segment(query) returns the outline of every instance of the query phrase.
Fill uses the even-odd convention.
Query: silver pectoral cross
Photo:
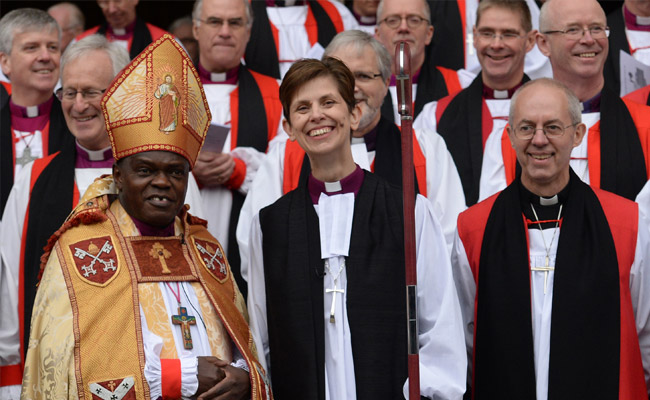
[[[549,258],[547,255],[545,258],[545,266],[543,267],[531,267],[531,271],[535,271],[544,272],[544,294],[548,293],[547,292],[547,285],[549,272],[554,271],[555,268],[549,266]]]
[[[33,156],[32,155],[30,147],[25,147],[25,148],[21,157],[16,158],[16,164],[23,166],[37,159],[37,157]]]
[[[331,309],[330,314],[330,323],[335,323],[335,306],[337,294],[338,293],[344,294],[344,290],[342,289],[337,289],[337,280],[334,280],[334,287],[330,289],[326,289],[326,293],[332,293],[333,298],[332,299]]]

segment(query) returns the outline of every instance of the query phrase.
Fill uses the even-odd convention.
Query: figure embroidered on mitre
[[[159,130],[162,132],[170,132],[176,130],[178,122],[178,109],[180,102],[180,92],[173,83],[173,77],[168,73],[164,78],[164,82],[160,84],[154,94],[154,95],[159,101],[160,121]]]

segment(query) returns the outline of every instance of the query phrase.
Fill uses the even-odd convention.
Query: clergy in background
[[[469,207],[479,201],[481,182],[490,179],[489,175],[482,173],[483,160],[501,154],[490,150],[487,139],[498,140],[497,146],[501,145],[501,134],[506,124],[511,97],[517,88],[530,79],[524,72],[525,56],[534,48],[536,31],[532,30],[531,15],[526,2],[515,0],[484,0],[478,5],[473,33],[473,46],[477,54],[481,69],[478,75],[467,88],[456,94],[426,104],[414,123],[416,129],[428,129],[436,131],[443,137],[461,177],[466,201]]]
[[[137,16],[136,7],[140,0],[97,0],[97,3],[105,17],[106,21],[100,25],[91,28],[83,32],[75,38],[79,40],[89,35],[96,34],[104,35],[110,41],[114,41],[118,43],[126,49],[132,59],[145,49],[151,42],[160,38],[166,31],[162,29],[144,21]]]
[[[235,232],[242,205],[258,169],[264,158],[272,140],[280,132],[285,136],[281,128],[282,107],[279,98],[279,84],[276,79],[253,70],[241,61],[250,38],[253,21],[258,19],[253,13],[254,5],[248,0],[196,0],[193,11],[193,33],[199,44],[199,58],[198,71],[211,112],[213,125],[226,132],[221,138],[223,144],[221,148],[205,147],[199,155],[193,174],[201,185],[201,192],[209,231],[218,238],[226,250],[235,278],[242,294],[246,296],[246,282],[241,278],[238,246],[235,237]]]
[[[395,49],[398,42],[404,40],[408,41],[411,54],[411,67],[413,78],[413,97],[414,101],[413,118],[417,117],[425,104],[456,93],[462,89],[456,70],[434,66],[432,60],[426,58],[426,46],[430,44],[434,34],[429,5],[426,0],[381,0],[377,9],[377,24],[375,28],[375,38],[385,46],[392,58],[395,53]],[[397,107],[396,83],[395,74],[396,68],[393,64],[389,91],[382,106],[382,115],[390,121],[401,124]]]
[[[350,11],[340,2],[336,0],[266,0],[264,1],[250,1],[255,17],[251,32],[251,39],[246,48],[245,57],[246,65],[256,71],[280,79],[285,75],[289,68],[294,62],[303,58],[320,57],[323,50],[336,34],[345,30],[358,28],[357,21]]]
[[[553,78],[561,82],[571,89],[582,104],[582,119],[588,130],[582,143],[573,149],[571,156],[571,167],[580,179],[594,187],[600,188],[633,200],[650,177],[650,107],[623,98],[606,86],[603,71],[609,48],[608,36],[610,32],[604,11],[596,0],[548,0],[542,7],[540,15],[540,30],[537,34],[537,45],[542,52],[549,57],[553,71]],[[493,157],[483,164],[483,173],[489,174],[490,178],[482,189],[482,193],[495,193],[503,189],[514,180],[518,170],[516,154],[508,144],[508,132],[503,130],[500,140],[488,141],[496,145],[487,150]]]
[[[357,128],[361,114],[354,96],[354,76],[340,60],[326,57],[322,60],[305,60],[295,63],[285,77],[280,90],[285,118],[283,125],[292,141],[297,141],[309,157],[312,172],[300,181],[298,187],[258,213],[252,221],[248,308],[255,342],[270,372],[275,397],[290,399],[397,399],[407,393],[406,312],[402,203],[402,191],[374,174],[363,170],[354,163],[350,145],[351,131]],[[442,229],[425,198],[416,196],[416,224],[421,392],[424,397],[440,399],[460,399],[465,389],[466,363],[459,310]]]
[[[605,82],[613,91],[622,95],[620,88],[620,54],[621,50],[629,54],[636,60],[646,65],[650,65],[650,1],[644,0],[624,0],[622,5],[607,15],[607,24],[611,30],[609,40],[610,48],[604,70]]]
[[[508,135],[521,167],[521,175],[503,191],[461,213],[452,256],[453,271],[462,310],[473,398],[534,399],[647,399],[650,358],[650,305],[647,300],[650,283],[650,231],[635,202],[583,183],[569,166],[571,151],[584,139],[586,127],[581,121],[580,102],[570,89],[557,81],[543,78],[526,84],[515,93],[511,104]]]

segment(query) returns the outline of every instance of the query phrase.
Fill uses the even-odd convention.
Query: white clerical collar
[[[210,80],[214,82],[222,82],[226,80],[227,79],[227,75],[226,72],[221,73],[217,73],[213,72],[211,73],[210,74]]]
[[[341,182],[340,181],[336,181],[334,182],[322,182],[324,183],[326,192],[330,193],[340,191],[342,190]]]
[[[37,117],[39,114],[39,110],[38,105],[36,106],[29,106],[25,107],[26,109],[26,114],[28,118],[30,118]]]
[[[497,99],[508,99],[509,97],[509,91],[507,90],[494,90],[494,98]]]
[[[121,36],[126,35],[127,32],[125,28],[112,28],[113,33],[116,35]]]
[[[636,21],[638,25],[641,25],[646,26],[650,25],[650,17],[648,17],[636,16]]]
[[[539,201],[541,206],[549,206],[557,204],[559,200],[558,197],[557,193],[556,195],[555,195],[551,197],[544,197],[540,196]]]
[[[92,161],[103,161],[107,159],[106,154],[107,150],[109,150],[112,148],[110,146],[106,148],[99,150],[90,150],[81,145],[77,140],[77,146],[84,151],[87,155],[89,160]]]

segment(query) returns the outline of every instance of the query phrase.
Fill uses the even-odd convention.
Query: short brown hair
[[[308,82],[319,77],[332,77],[337,85],[339,93],[347,105],[350,112],[354,109],[356,103],[354,95],[354,89],[355,85],[354,76],[344,63],[335,58],[329,57],[323,57],[322,61],[315,59],[306,59],[300,60],[293,64],[283,79],[279,92],[281,102],[285,119],[290,123],[290,108],[291,102],[297,91]]]
[[[521,25],[526,33],[530,32],[532,29],[531,15],[530,10],[527,4],[524,0],[483,0],[479,2],[476,17],[476,21],[475,25],[478,26],[482,13],[489,8],[496,7],[509,10],[519,14],[521,21]]]

